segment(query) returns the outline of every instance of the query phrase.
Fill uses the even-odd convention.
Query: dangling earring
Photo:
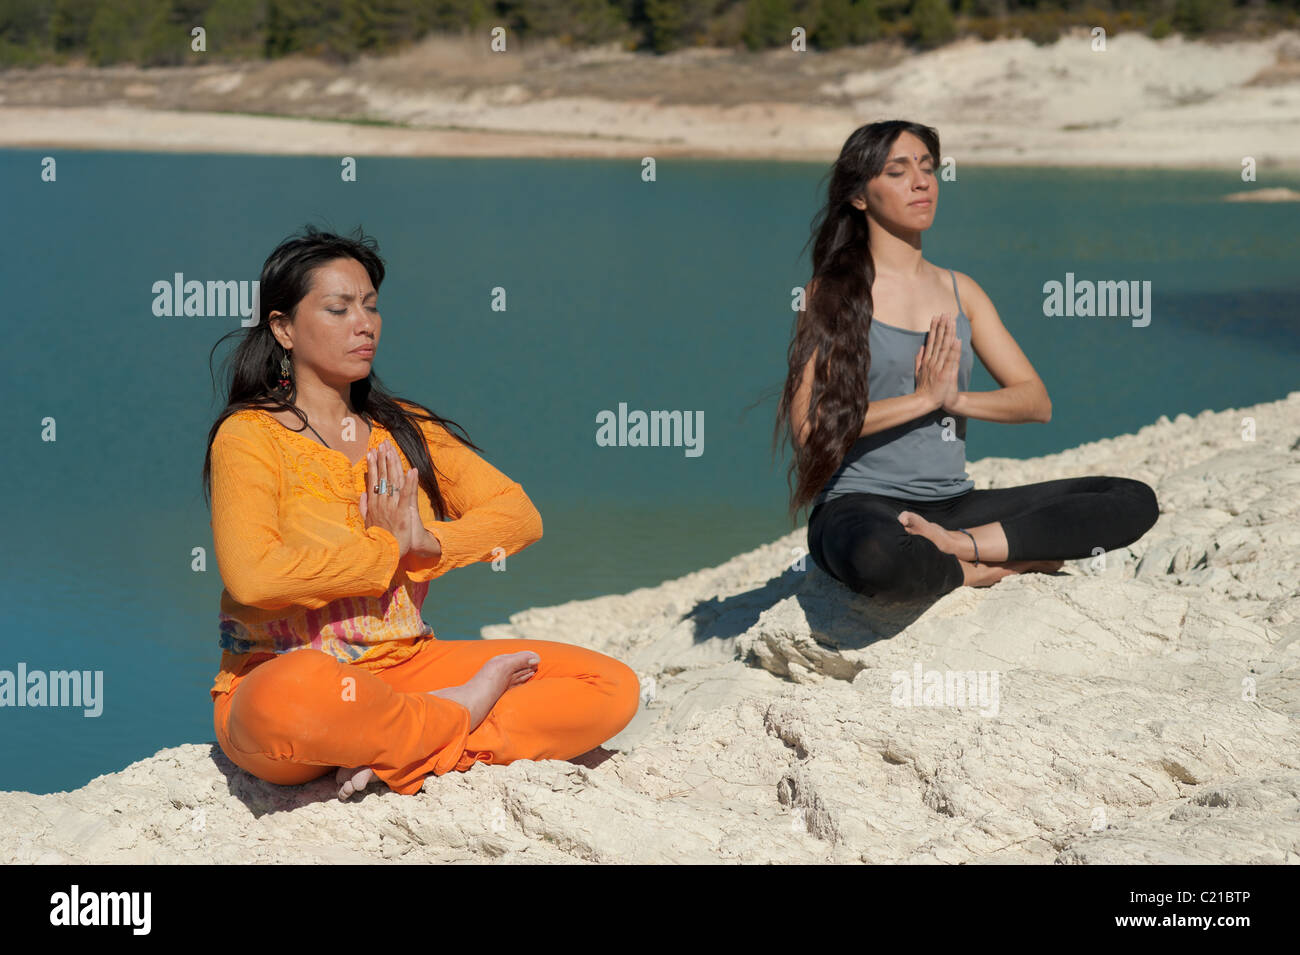
[[[280,360],[280,378],[279,387],[283,389],[288,389],[290,385],[291,365],[287,350]]]

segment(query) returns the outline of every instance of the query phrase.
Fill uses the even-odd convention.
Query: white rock
[[[652,689],[632,723],[605,746],[614,756],[484,766],[427,780],[423,792],[408,798],[374,787],[358,802],[338,803],[329,777],[301,787],[270,786],[233,767],[212,742],[170,748],[68,794],[0,793],[0,859],[12,863],[467,861],[548,862],[1294,863],[1300,859],[1300,402],[1299,391],[1275,403],[1160,421],[1131,434],[1030,461],[984,459],[969,466],[977,487],[1007,486],[1083,474],[1127,475],[1153,484],[1163,509],[1155,528],[1129,548],[1068,564],[1061,574],[1014,576],[988,589],[960,588],[930,605],[880,605],[851,593],[812,565],[791,570],[791,554],[806,543],[804,528],[717,567],[632,593],[528,610],[484,633],[578,642],[625,660]],[[1256,419],[1256,441],[1242,441],[1238,425],[1246,412]]]

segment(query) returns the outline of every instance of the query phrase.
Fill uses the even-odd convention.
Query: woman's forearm
[[[959,392],[956,400],[946,410],[955,415],[981,420],[1002,423],[1049,422],[1051,417],[1051,402],[1043,385],[1038,381],[1029,381],[991,391],[969,392]]]
[[[858,437],[861,437],[889,429],[923,416],[935,410],[937,405],[922,395],[915,392],[909,394],[870,402]]]
[[[474,507],[456,519],[425,524],[427,537],[406,557],[405,569],[408,576],[416,582],[428,581],[450,570],[480,561],[495,561],[518,552],[541,538],[543,529],[540,515],[518,482],[512,482],[494,497],[477,501]]]

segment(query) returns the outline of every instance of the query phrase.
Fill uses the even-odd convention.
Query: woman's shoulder
[[[958,291],[963,297],[969,292],[972,296],[985,294],[981,286],[968,274],[951,268],[946,268],[940,271],[946,280],[950,281],[955,278],[957,285]]]
[[[213,439],[228,436],[249,440],[271,437],[270,429],[275,426],[275,422],[268,409],[257,407],[245,407],[237,410],[228,415],[221,423]]]
[[[970,319],[974,320],[983,315],[991,304],[990,298],[978,282],[967,274],[953,269],[948,270],[956,280],[958,297],[960,301],[963,313]]]

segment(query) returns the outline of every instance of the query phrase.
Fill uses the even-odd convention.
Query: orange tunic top
[[[441,545],[440,558],[421,558],[409,553],[399,561],[400,544],[392,533],[378,526],[366,527],[358,503],[366,482],[366,457],[351,465],[347,456],[281,424],[268,412],[246,408],[224,419],[211,446],[212,526],[216,558],[224,584],[219,615],[222,661],[211,692],[214,701],[249,665],[277,654],[312,646],[345,662],[380,669],[406,660],[434,630],[419,615],[431,579],[455,568],[517,552],[542,536],[541,516],[520,486],[465,446],[444,427],[418,419],[450,518],[438,521],[425,491],[417,491],[421,520]],[[390,433],[375,422],[368,445],[375,449]],[[412,466],[398,447],[405,469]]]

